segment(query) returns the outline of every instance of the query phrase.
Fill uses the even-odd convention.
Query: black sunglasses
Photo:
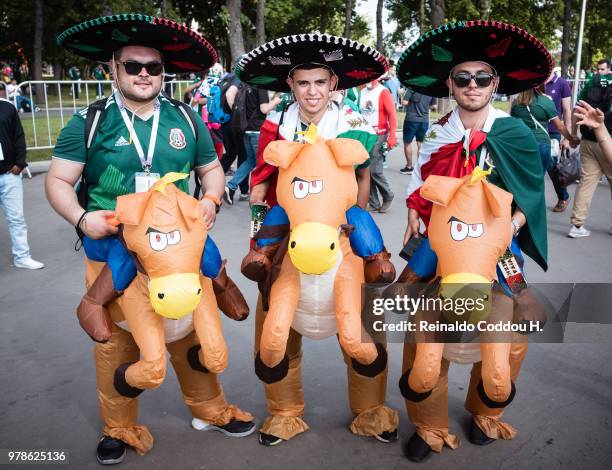
[[[159,62],[154,62],[142,63],[135,61],[126,61],[124,62],[117,62],[124,66],[125,70],[128,75],[138,75],[144,66],[147,73],[152,76],[157,76],[161,74],[163,69],[163,63]]]
[[[478,72],[475,74],[471,74],[467,72],[460,72],[451,76],[453,82],[457,87],[462,88],[467,87],[473,79],[478,87],[488,87],[491,83],[495,75],[491,73],[485,72]]]

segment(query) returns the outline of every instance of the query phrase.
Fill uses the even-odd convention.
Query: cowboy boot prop
[[[104,343],[109,340],[111,335],[112,322],[110,315],[104,305],[106,305],[121,295],[123,291],[115,290],[111,271],[107,264],[105,265],[97,278],[83,297],[77,309],[77,317],[82,328],[94,341]]]
[[[389,260],[391,255],[384,247],[381,251],[375,254],[364,258],[365,264],[364,268],[365,282],[368,283],[383,283],[387,284],[392,283],[396,275],[396,271],[394,265]]]
[[[218,306],[221,311],[228,317],[237,321],[241,321],[247,318],[249,313],[249,307],[243,295],[237,286],[227,274],[226,266],[227,260],[223,260],[220,271],[216,278],[212,279],[212,284]]]

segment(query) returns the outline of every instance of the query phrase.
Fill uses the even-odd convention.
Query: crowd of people
[[[136,265],[119,240],[124,234],[113,222],[117,197],[149,190],[174,173],[195,173],[202,195],[197,206],[208,231],[213,227],[223,200],[227,211],[238,199],[269,208],[254,239],[247,243],[241,272],[259,285],[255,325],[255,372],[264,385],[269,415],[260,427],[259,444],[274,447],[307,430],[301,374],[302,336],[318,339],[336,334],[347,365],[349,403],[354,416],[350,431],[387,443],[398,440],[398,411],[386,406],[387,352],[385,341],[362,345],[356,332],[361,331],[358,289],[332,322],[285,321],[289,304],[301,309],[294,287],[302,278],[332,272],[341,287],[353,286],[349,269],[360,282],[392,283],[396,274],[379,229],[369,212],[387,213],[395,197],[385,175],[385,159],[397,143],[397,108],[404,105],[403,141],[406,164],[399,172],[407,176],[407,218],[404,245],[422,239],[397,281],[406,283],[427,282],[435,278],[439,261],[428,240],[434,198],[423,189],[429,177],[487,179],[490,201],[500,192],[509,193],[506,257],[513,259],[520,273],[525,254],[546,271],[548,252],[543,173],[549,172],[559,199],[553,210],[562,213],[570,198],[554,170],[561,157],[551,142],[560,140],[559,149],[580,146],[582,169],[572,212],[570,238],[589,236],[585,223],[594,190],[602,174],[612,183],[610,148],[612,77],[607,59],[599,62],[597,75],[584,87],[571,120],[567,83],[553,71],[552,57],[536,37],[500,22],[460,22],[421,37],[401,55],[394,70],[379,51],[349,39],[308,33],[273,40],[236,59],[232,73],[223,71],[213,47],[200,35],[167,19],[153,21],[134,15],[112,15],[68,29],[57,38],[60,45],[91,60],[109,60],[114,84],[110,95],[76,113],[59,135],[44,188],[50,205],[77,230],[85,246],[88,287],[105,275],[112,292],[94,313],[108,329],[108,337],[93,346],[103,433],[97,448],[98,463],[120,464],[129,445],[141,455],[153,448],[153,438],[147,427],[137,423],[137,396],[159,385],[165,376],[166,350],[157,343],[141,351],[130,317],[149,308],[149,285],[142,281],[143,265]],[[213,429],[235,437],[245,437],[256,430],[253,417],[227,401],[218,377],[202,364],[197,324],[167,345],[195,430]],[[341,242],[342,256],[322,255],[306,264],[326,267],[298,269],[295,226],[290,234],[290,207],[281,203],[288,196],[298,201],[324,192],[322,179],[303,174],[285,182],[281,173],[302,156],[298,153],[323,142],[343,182],[347,207],[340,207],[340,223],[326,230],[314,222],[304,228],[306,243],[336,253]],[[448,359],[440,357],[438,374],[429,381],[411,381],[411,371],[419,369],[417,344],[405,343],[400,390],[415,431],[402,448],[407,458],[417,462],[460,442],[448,427]],[[493,394],[485,381],[484,358],[474,362],[465,406],[472,416],[468,439],[477,446],[515,437],[516,429],[501,420],[505,407],[511,403],[528,343],[518,342],[507,345],[503,382]],[[35,269],[44,267],[29,256],[19,175],[25,166],[25,141],[17,112],[0,113],[0,201],[7,217],[16,267]],[[502,287],[493,293],[496,307],[511,309],[522,295],[503,271],[494,269],[486,280]],[[198,73],[206,69],[206,75],[195,77],[180,102],[163,92],[165,73]],[[454,240],[480,237],[479,225],[452,217],[448,222]],[[112,254],[126,258],[136,280],[119,291]],[[430,126],[430,107],[451,94],[457,105]],[[172,246],[173,234],[149,227],[146,236],[156,252],[162,239]],[[512,96],[511,115],[491,105],[495,93]],[[223,269],[205,281],[211,293]],[[178,188],[188,192],[186,181],[175,179]],[[107,252],[104,257],[90,249],[93,245]],[[501,212],[499,202],[490,202],[494,211]],[[81,322],[94,340],[97,334]],[[411,150],[415,138],[418,152]]]

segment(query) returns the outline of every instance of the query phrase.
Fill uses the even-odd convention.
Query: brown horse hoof
[[[289,367],[289,359],[286,353],[280,363],[273,367],[270,367],[264,364],[260,356],[260,352],[258,352],[255,359],[255,371],[258,378],[265,383],[268,384],[279,382],[287,376]]]
[[[380,343],[376,343],[376,347],[378,354],[375,360],[370,364],[364,365],[352,358],[351,361],[354,371],[363,376],[370,377],[374,377],[384,371],[387,365],[387,353],[385,347]]]
[[[399,381],[399,387],[401,395],[407,400],[416,403],[420,402],[428,398],[431,394],[432,390],[424,392],[417,392],[412,389],[409,384],[408,379],[411,369],[408,369],[401,377]]]
[[[127,369],[132,363],[126,363],[121,365],[115,370],[114,379],[114,386],[117,392],[123,396],[130,398],[135,398],[145,390],[133,387],[127,383],[125,375]]]
[[[187,352],[187,359],[189,364],[192,369],[200,372],[207,373],[211,372],[200,362],[199,356],[199,352],[202,346],[198,344],[191,347]]]
[[[236,321],[241,321],[247,319],[249,312],[249,307],[243,295],[238,287],[227,273],[226,266],[226,260],[223,260],[221,268],[216,278],[212,279],[212,284],[218,307],[227,317]]]

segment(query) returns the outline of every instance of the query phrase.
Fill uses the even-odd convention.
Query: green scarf
[[[525,124],[518,119],[509,117],[495,119],[487,138],[486,143],[496,168],[489,181],[509,191],[514,197],[514,203],[526,215],[527,223],[518,234],[518,241],[522,251],[529,255],[543,270],[547,271],[547,226],[544,187],[544,175],[537,143],[533,134]]]

